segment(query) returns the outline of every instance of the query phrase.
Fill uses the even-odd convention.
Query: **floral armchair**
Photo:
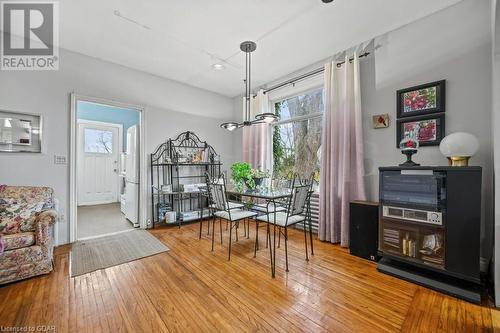
[[[53,245],[52,226],[57,219],[52,189],[47,187],[8,186],[0,184],[0,285],[34,276],[51,272],[53,268]]]

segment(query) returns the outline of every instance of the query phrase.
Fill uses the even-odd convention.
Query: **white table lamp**
[[[478,151],[479,147],[479,143],[477,139],[474,135],[464,132],[456,132],[451,134],[450,134],[443,138],[440,144],[440,150],[443,155],[449,160],[449,165],[454,166],[467,166],[470,158]]]

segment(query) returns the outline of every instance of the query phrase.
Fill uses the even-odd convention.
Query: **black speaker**
[[[378,216],[379,204],[375,202],[361,201],[352,201],[350,205],[350,254],[373,261],[378,261],[379,258],[377,254],[378,248]]]

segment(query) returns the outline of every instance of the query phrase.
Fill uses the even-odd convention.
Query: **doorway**
[[[72,136],[71,165],[70,240],[74,241],[127,231],[143,226],[141,210],[141,181],[143,157],[141,153],[142,144],[143,109],[110,101],[72,95]]]

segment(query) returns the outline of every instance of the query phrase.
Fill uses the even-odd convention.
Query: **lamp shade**
[[[464,132],[455,132],[443,138],[440,144],[440,150],[443,155],[449,159],[451,165],[462,166],[467,164],[468,159],[474,155],[478,151],[479,147],[479,143],[477,139],[474,135]]]

